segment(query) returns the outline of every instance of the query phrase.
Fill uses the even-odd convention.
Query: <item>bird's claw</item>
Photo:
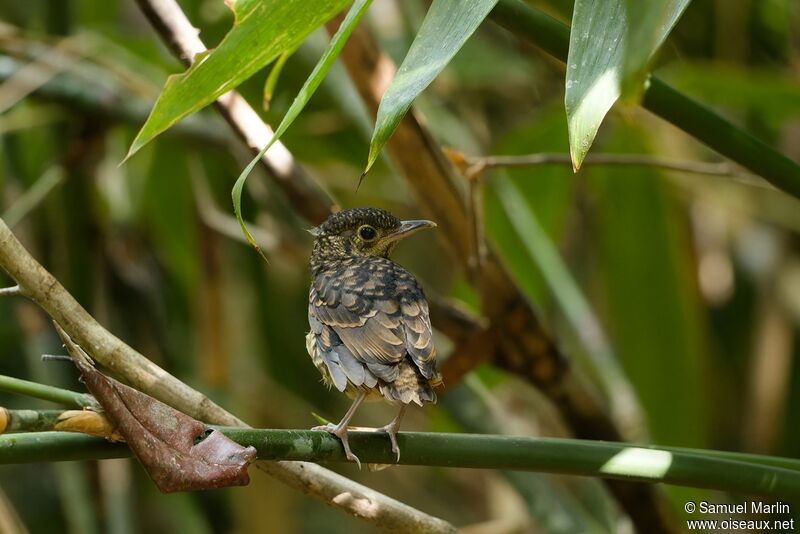
[[[381,428],[379,430],[388,434],[391,444],[391,449],[396,455],[396,461],[399,462],[400,458],[400,449],[397,440],[397,429],[391,424]]]
[[[339,438],[342,443],[347,460],[355,462],[360,470],[361,468],[361,464],[359,458],[354,454],[352,452],[349,445],[348,430],[346,426],[340,426],[329,423],[327,424],[313,427],[311,430],[316,431],[325,431]]]

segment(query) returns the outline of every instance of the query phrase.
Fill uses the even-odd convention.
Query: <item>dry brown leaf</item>
[[[88,389],[101,404],[105,412],[158,487],[163,492],[185,491],[217,488],[249,484],[248,465],[256,459],[256,450],[252,447],[244,447],[226,437],[222,433],[147,395],[108,377],[96,370],[88,356],[56,323],[56,327],[69,353],[79,370]]]

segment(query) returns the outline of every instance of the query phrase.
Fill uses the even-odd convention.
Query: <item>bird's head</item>
[[[385,210],[374,208],[352,208],[335,213],[319,226],[311,231],[315,238],[313,257],[318,257],[375,256],[387,257],[399,240],[425,228],[433,228],[437,224],[426,220],[401,220]]]

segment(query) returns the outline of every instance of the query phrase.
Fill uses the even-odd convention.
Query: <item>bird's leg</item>
[[[396,436],[399,430],[402,419],[407,408],[406,404],[403,403],[398,414],[390,423],[385,426],[380,428],[379,430],[388,433],[391,443],[392,450],[396,455],[398,463],[400,459],[400,450]]]
[[[360,461],[357,456],[353,454],[350,448],[348,438],[348,426],[357,409],[366,396],[364,392],[359,391],[354,399],[353,403],[337,425],[330,424],[314,427],[311,430],[316,430],[325,431],[336,436],[341,440],[347,459],[351,461],[355,461],[360,469],[361,467]]]

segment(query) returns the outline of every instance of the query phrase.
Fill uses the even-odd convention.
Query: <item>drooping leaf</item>
[[[297,95],[279,125],[276,129],[271,140],[245,168],[237,179],[232,190],[232,200],[236,217],[245,236],[250,244],[266,258],[246,227],[241,214],[241,193],[247,178],[255,166],[274,143],[278,141],[300,113],[321,83],[331,66],[337,58],[348,38],[373,0],[356,0],[337,31],[332,38],[328,47]]]
[[[570,150],[574,168],[578,169],[587,153],[606,114],[620,96],[622,87],[636,86],[634,82],[625,81],[625,76],[641,79],[642,73],[653,54],[664,40],[687,4],[689,0],[631,0],[630,4],[638,4],[630,10],[635,19],[629,25],[627,0],[576,0],[574,7],[567,64],[565,102],[569,130]]]
[[[234,88],[284,52],[294,49],[315,29],[332,17],[347,4],[349,0],[233,0],[232,6],[235,16],[234,26],[215,50],[197,57],[192,65],[186,72],[169,78],[146,122],[132,143],[127,157],[131,156],[155,137],[187,115],[200,109]]]
[[[243,447],[219,432],[159,401],[100,373],[94,366],[88,355],[74,343],[62,328],[55,322],[56,328],[90,392],[95,396],[109,419],[114,423],[116,431],[122,436],[154,482],[162,492],[201,490],[249,484],[247,468],[256,458],[256,450],[252,447]]]
[[[368,172],[376,160],[380,152],[415,99],[434,79],[446,66],[493,8],[498,0],[472,0],[468,2],[461,2],[454,0],[434,0],[405,58],[381,100],[377,114],[376,123],[371,142],[368,160],[364,173]]]

